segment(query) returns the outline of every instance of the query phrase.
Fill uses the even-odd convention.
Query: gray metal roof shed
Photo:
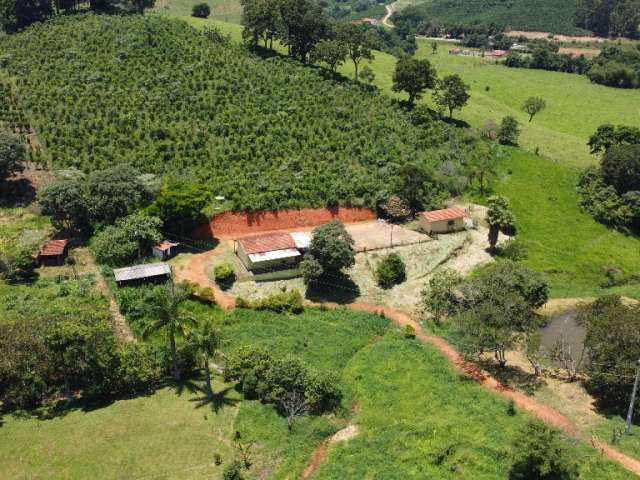
[[[116,269],[113,270],[115,280],[119,283],[129,281],[139,280],[164,276],[170,276],[171,270],[169,264],[160,262],[162,263],[155,263],[138,265]]]

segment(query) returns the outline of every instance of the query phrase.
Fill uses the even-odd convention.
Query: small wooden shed
[[[427,233],[443,233],[459,231],[465,229],[465,219],[467,216],[466,210],[458,207],[453,207],[445,209],[423,212],[420,217],[420,227]]]
[[[179,242],[172,242],[164,239],[161,243],[152,247],[152,255],[162,260],[167,260],[171,258],[177,254],[177,250],[179,246]]]
[[[68,251],[68,247],[69,239],[61,239],[59,240],[49,240],[43,243],[39,249],[33,252],[32,256],[39,266],[59,266],[64,264]]]

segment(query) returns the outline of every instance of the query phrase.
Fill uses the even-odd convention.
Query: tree
[[[434,93],[434,99],[437,104],[444,108],[447,108],[449,112],[449,118],[452,118],[453,112],[456,109],[461,109],[467,102],[470,97],[469,93],[469,86],[463,82],[459,75],[455,74],[446,76],[437,82],[437,88]]]
[[[0,132],[0,182],[24,170],[23,162],[25,161],[26,151],[24,144],[16,136],[10,135]]]
[[[346,48],[347,54],[352,61],[354,66],[354,79],[359,80],[359,64],[364,59],[369,60],[373,60],[372,48],[374,41],[372,37],[372,31],[364,26],[352,23],[343,23],[338,27],[337,38]]]
[[[152,247],[158,243],[162,237],[160,230],[162,223],[159,218],[147,215],[141,212],[137,212],[118,220],[115,225],[107,226],[96,235],[92,242],[92,248],[99,263],[115,266],[125,265],[136,259],[139,260],[150,253]]]
[[[558,432],[539,421],[530,421],[515,435],[512,445],[512,465],[509,476],[509,480],[573,480],[578,478],[578,468],[572,454]]]
[[[422,211],[425,203],[425,197],[428,195],[427,188],[430,182],[430,178],[428,174],[422,166],[414,163],[407,163],[400,168],[398,175],[399,185],[397,189],[398,195],[408,206],[412,212]]]
[[[406,267],[401,257],[396,253],[391,253],[382,258],[376,269],[376,278],[379,286],[383,288],[389,288],[395,285],[403,282],[406,278]]]
[[[287,46],[290,54],[304,63],[306,62],[308,54],[316,43],[321,40],[328,37],[330,29],[329,24],[321,7],[311,0],[280,0],[279,5],[281,24],[279,31],[279,36],[283,44]]]
[[[269,387],[269,398],[277,404],[281,413],[286,417],[289,431],[293,430],[293,423],[296,417],[304,415],[308,409],[307,398],[305,393],[308,381],[308,372],[306,366],[297,358],[289,356],[281,360],[274,362],[272,366],[267,373],[266,380]]]
[[[372,84],[375,79],[375,74],[373,70],[368,66],[364,66],[360,73],[359,72],[360,79],[369,84]]]
[[[129,0],[129,1],[131,5],[138,13],[143,14],[145,9],[152,8],[153,8],[155,4],[155,0]]]
[[[467,168],[471,183],[475,177],[476,178],[480,188],[480,192],[483,196],[485,193],[485,186],[488,179],[496,174],[495,167],[495,158],[496,152],[495,145],[492,145],[487,142],[481,142],[477,144],[475,149],[471,152],[470,161]]]
[[[520,134],[519,122],[512,116],[505,116],[502,120],[498,134],[498,140],[500,144],[509,145],[517,145],[518,138]]]
[[[90,203],[90,213],[93,221],[100,225],[108,225],[114,223],[116,219],[127,215],[142,205],[144,186],[138,178],[139,171],[125,164],[103,170],[93,172],[89,177],[88,186],[88,196]]]
[[[633,374],[636,368],[636,363],[640,356],[640,307],[633,305],[629,306],[622,303],[620,297],[610,296],[601,298],[579,310],[576,320],[586,331],[585,344],[588,360],[584,365],[590,377],[586,387],[597,397],[600,407],[613,412],[624,415],[628,406],[633,384]],[[640,412],[640,406],[636,403],[636,413]]]
[[[197,3],[199,4],[195,4],[192,8],[192,16],[198,18],[207,18],[211,15],[211,10],[210,6],[206,3]]]
[[[215,328],[211,320],[207,319],[200,324],[197,328],[190,332],[189,339],[192,345],[195,346],[200,355],[202,364],[206,377],[206,395],[209,399],[213,398],[213,393],[211,381],[211,377],[210,362],[214,357],[220,343],[220,334]]]
[[[620,125],[616,126],[609,124],[604,124],[599,126],[594,134],[590,136],[588,143],[590,149],[590,153],[594,154],[606,151],[611,147],[626,144],[640,144],[640,128]]]
[[[19,31],[32,24],[41,21],[45,19],[53,13],[52,4],[51,0],[0,0],[0,26],[2,30],[9,33]]]
[[[307,255],[319,264],[322,270],[322,275],[338,274],[343,268],[347,268],[351,266],[355,263],[355,253],[353,248],[354,242],[351,236],[339,221],[335,220],[331,222],[318,227],[314,231]]]
[[[56,229],[65,231],[69,233],[85,230],[89,224],[89,212],[88,207],[89,201],[89,197],[86,185],[84,179],[80,177],[75,178],[61,179],[45,188],[38,197],[38,201],[42,209],[43,214],[50,217],[53,224]]]
[[[522,108],[529,116],[529,121],[530,123],[535,115],[546,107],[546,102],[542,99],[538,97],[530,97],[523,103]]]
[[[167,180],[162,186],[158,195],[146,210],[150,215],[159,217],[163,223],[163,229],[184,236],[189,235],[194,227],[208,220],[202,210],[211,202],[212,192],[204,184],[182,180]]]
[[[509,203],[506,198],[499,196],[493,196],[488,199],[488,207],[486,220],[489,225],[488,239],[491,250],[495,250],[497,244],[499,232],[508,229],[512,229],[515,224],[515,217],[509,209]]]
[[[640,191],[640,144],[622,144],[624,145],[613,146],[608,149],[603,156],[601,164],[601,169],[603,180],[609,185],[613,186],[620,195],[630,191]]]
[[[346,59],[347,51],[346,46],[341,42],[337,40],[320,40],[314,47],[310,55],[310,59],[312,63],[316,63],[320,62],[326,64],[331,72],[335,74],[339,66],[343,64]]]
[[[242,34],[244,41],[250,41],[253,46],[257,46],[259,40],[262,40],[265,48],[272,47],[273,39],[278,35],[278,28],[280,21],[280,14],[278,0],[242,0],[241,3],[243,7],[242,24],[244,27]]]
[[[436,81],[436,72],[428,60],[422,60],[407,57],[398,59],[393,76],[393,92],[405,91],[409,96],[408,101],[410,105],[414,104],[416,100],[420,98],[425,89],[429,89],[434,88]]]
[[[425,311],[431,314],[435,322],[439,323],[442,318],[447,316],[451,316],[458,312],[460,305],[460,300],[458,290],[463,281],[462,276],[457,272],[449,270],[445,270],[437,273],[429,279],[428,284],[422,292],[422,304]]]
[[[186,290],[182,286],[176,285],[171,281],[164,285],[154,288],[149,302],[146,306],[149,315],[154,321],[145,330],[144,335],[147,336],[156,331],[162,330],[166,333],[171,355],[171,367],[173,376],[175,380],[180,380],[180,372],[178,364],[176,341],[175,337],[177,333],[187,336],[187,328],[192,326],[196,323],[192,317],[183,313],[180,306],[188,297]]]
[[[438,43],[435,41],[434,40],[431,44],[431,46],[432,54],[436,55],[438,48]]]

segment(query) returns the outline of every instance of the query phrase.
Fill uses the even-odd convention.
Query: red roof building
[[[243,249],[246,254],[251,254],[290,249],[295,249],[296,245],[295,241],[289,233],[276,233],[272,234],[257,235],[252,237],[249,237],[238,240],[238,243]]]
[[[63,264],[67,254],[67,249],[69,241],[68,239],[63,239],[59,240],[49,240],[43,243],[39,249],[33,253],[33,257],[39,265],[46,265],[50,266]]]
[[[465,228],[465,219],[467,215],[466,211],[462,208],[456,207],[453,207],[444,209],[425,212],[421,214],[420,224],[422,229],[429,233],[444,233],[462,230]]]
[[[508,53],[508,51],[502,50],[494,50],[492,54],[495,57],[500,58],[506,56]]]

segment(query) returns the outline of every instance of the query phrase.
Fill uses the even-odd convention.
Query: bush
[[[303,303],[303,298],[299,290],[294,289],[289,291],[286,291],[268,296],[252,302],[251,307],[257,310],[268,310],[280,313],[287,312],[297,314],[303,312],[304,308]]]
[[[214,269],[214,279],[218,284],[227,286],[232,283],[235,279],[235,274],[234,269],[232,265],[228,263],[223,263],[215,266]]]
[[[237,381],[240,391],[248,398],[261,398],[266,396],[268,390],[266,382],[266,375],[273,361],[271,355],[264,347],[258,346],[244,346],[236,350],[227,356],[224,371],[224,378],[226,382],[233,381]]]
[[[414,327],[410,325],[406,325],[404,329],[404,337],[408,339],[415,339],[416,335],[416,332]]]
[[[510,480],[571,480],[579,478],[577,466],[569,450],[557,431],[550,428],[538,421],[531,421],[515,436],[512,446],[512,454],[513,462],[509,476]]]
[[[523,243],[519,241],[514,239],[510,239],[502,245],[497,248],[496,255],[513,261],[520,261],[526,259],[528,254],[527,249]]]
[[[396,253],[390,253],[383,258],[376,268],[376,276],[378,284],[383,288],[389,288],[403,282],[406,278],[406,268],[404,263],[400,256]]]
[[[520,134],[520,130],[518,121],[514,117],[510,116],[505,116],[502,120],[499,131],[498,136],[499,143],[509,145],[517,145],[518,138]]]
[[[235,460],[229,464],[224,468],[223,475],[223,480],[243,480],[242,471],[242,465],[239,460]]]
[[[200,4],[195,4],[192,8],[192,16],[198,18],[207,18],[210,16],[211,10],[209,5],[205,3],[198,3]]]
[[[460,307],[461,299],[458,294],[458,288],[463,282],[461,275],[455,271],[445,270],[435,274],[429,281],[422,293],[422,302],[425,310],[432,315],[437,324],[443,316],[452,316],[459,311]]]

